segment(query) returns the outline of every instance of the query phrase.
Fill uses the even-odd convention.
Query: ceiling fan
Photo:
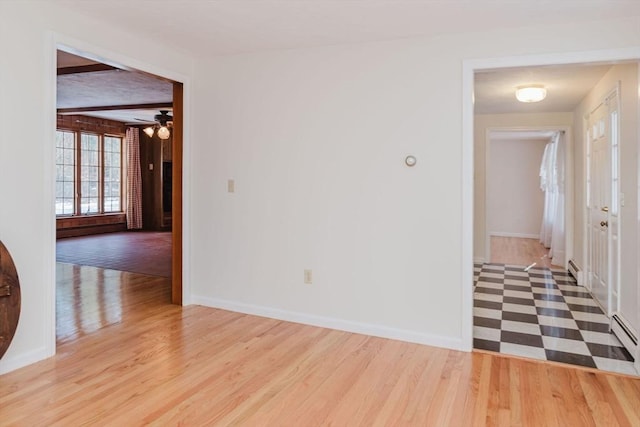
[[[156,127],[157,129],[157,134],[160,139],[165,140],[170,137],[170,133],[169,128],[173,126],[173,117],[170,115],[168,110],[160,110],[160,114],[155,115],[154,119],[156,123],[154,126],[150,126],[142,130],[150,137],[152,137]],[[147,121],[140,119],[136,119],[142,121]]]

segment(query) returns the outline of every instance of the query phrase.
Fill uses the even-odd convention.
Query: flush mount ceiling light
[[[525,103],[530,103],[542,101],[546,97],[547,93],[546,88],[542,85],[528,85],[517,87],[515,95],[518,101]]]

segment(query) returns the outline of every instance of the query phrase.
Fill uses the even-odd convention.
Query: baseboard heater
[[[578,285],[583,286],[582,273],[582,272],[578,266],[572,258],[568,262],[568,270],[569,272],[574,278],[577,282]]]
[[[631,355],[631,356],[635,358],[636,350],[638,346],[638,339],[635,333],[626,325],[624,320],[618,315],[614,314],[612,317],[611,326],[611,330],[618,338]]]

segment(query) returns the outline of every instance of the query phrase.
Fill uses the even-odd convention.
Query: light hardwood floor
[[[101,272],[94,268],[59,265],[60,293],[72,309],[66,313],[63,302],[59,308],[61,336],[56,357],[0,377],[0,425],[111,425],[116,426],[151,425],[336,426],[384,426],[388,425],[433,426],[499,425],[640,426],[640,379],[479,352],[466,353],[320,328],[197,306],[180,307],[169,305],[170,287],[167,280],[127,273]],[[98,278],[97,285],[82,291],[78,276]]]
[[[551,261],[548,257],[549,250],[542,245],[538,239],[528,238],[505,237],[491,236],[490,246],[491,260],[492,263],[510,264],[528,266],[535,262],[538,267],[557,268],[561,268],[560,266],[552,265]]]

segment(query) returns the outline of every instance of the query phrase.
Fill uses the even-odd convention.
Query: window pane
[[[73,182],[74,180],[75,169],[75,165],[71,165],[67,166],[64,166],[64,168],[63,177],[64,181],[69,181]]]
[[[75,157],[75,133],[67,131],[56,131],[56,215],[70,215],[74,213]]]
[[[99,152],[99,139],[98,135],[82,133],[81,138],[81,151],[80,155],[81,161],[81,193],[80,197],[81,207],[81,214],[94,214],[100,212],[98,200],[99,194],[99,169],[100,165],[99,161],[100,157]]]
[[[105,136],[104,169],[104,212],[121,212],[120,185],[122,171],[120,165],[121,156],[122,138],[116,137]]]
[[[65,182],[64,185],[63,189],[64,193],[64,197],[67,198],[73,199],[74,197],[74,183],[72,182]]]
[[[65,135],[64,142],[64,148],[68,149],[75,150],[75,134],[69,132]]]
[[[89,181],[93,182],[97,182],[98,180],[98,167],[91,166],[87,168],[89,172],[88,177]]]

